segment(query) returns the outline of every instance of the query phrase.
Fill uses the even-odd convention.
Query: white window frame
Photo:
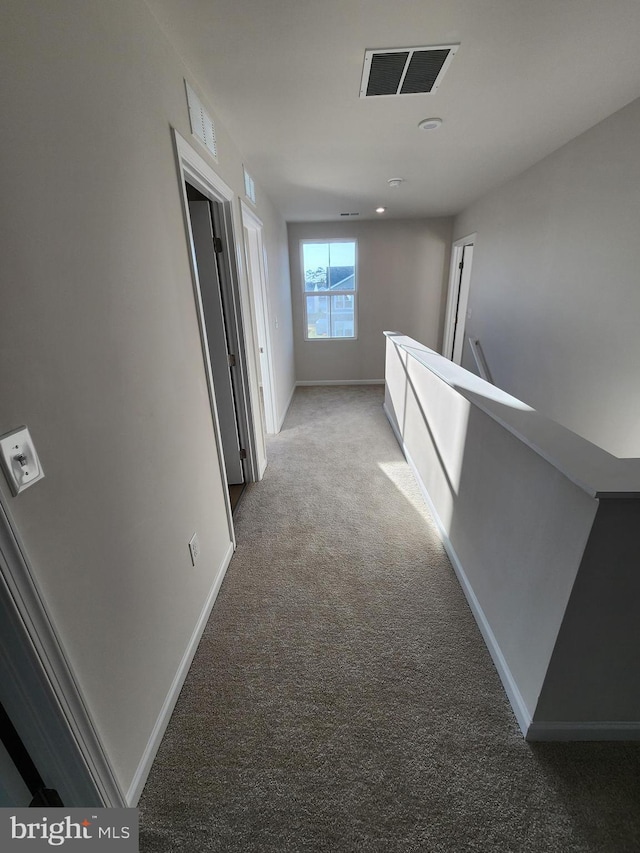
[[[312,342],[320,341],[329,342],[341,341],[348,342],[357,340],[358,336],[358,240],[354,237],[341,237],[337,238],[326,237],[322,238],[300,238],[300,257],[301,285],[303,301],[303,326],[304,340]],[[304,249],[305,244],[335,244],[337,243],[353,243],[355,247],[354,270],[354,290],[328,290],[314,292],[318,296],[325,296],[329,299],[333,296],[352,296],[354,301],[354,335],[347,337],[337,336],[317,337],[310,337],[308,333],[308,326],[307,297],[315,294],[305,290]]]

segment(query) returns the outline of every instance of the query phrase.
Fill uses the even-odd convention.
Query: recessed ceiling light
[[[387,208],[383,207],[379,207],[377,208],[376,209],[376,213],[381,214],[385,212]]]
[[[388,179],[388,185],[391,187],[396,188],[394,187],[399,187],[404,180],[405,179],[399,178],[391,178],[393,179]]]
[[[427,118],[418,123],[418,128],[422,130],[432,130],[436,129],[442,125],[442,118]]]

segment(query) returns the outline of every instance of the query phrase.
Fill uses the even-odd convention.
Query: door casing
[[[273,364],[273,353],[271,337],[271,321],[267,288],[268,274],[266,256],[263,241],[263,223],[242,200],[241,207],[245,236],[246,263],[255,333],[259,351],[257,357],[263,389],[265,416],[265,428],[267,433],[274,434],[279,431],[276,404],[276,380]]]
[[[207,332],[207,337],[217,404],[217,412],[221,430],[222,452],[225,462],[227,484],[240,484],[245,482],[244,466],[241,454],[242,442],[237,418],[235,397],[237,393],[233,374],[236,369],[229,361],[237,356],[230,340],[232,319],[227,315],[215,248],[215,236],[211,201],[189,199],[190,218]]]
[[[462,361],[464,341],[470,287],[472,256],[477,234],[473,234],[455,241],[452,246],[452,251],[445,322],[444,337],[442,354],[459,365]],[[459,269],[464,257],[464,269]]]
[[[236,397],[238,409],[238,429],[247,454],[247,481],[260,480],[266,466],[266,458],[257,438],[254,412],[258,403],[258,384],[253,357],[254,344],[250,325],[244,321],[249,313],[247,287],[241,288],[243,265],[241,249],[235,237],[233,206],[236,197],[234,192],[174,128],[173,135],[184,222],[188,243],[194,293],[208,391],[221,471],[225,471],[220,430],[202,299],[189,212],[186,183],[190,184],[213,203],[216,231],[220,234],[223,246],[221,269],[222,286],[227,288],[234,307],[234,333],[236,337],[236,359],[239,393]],[[225,498],[230,534],[235,545],[231,507],[227,494]]]

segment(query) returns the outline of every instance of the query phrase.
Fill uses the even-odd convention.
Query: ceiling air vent
[[[204,108],[199,98],[186,80],[185,81],[190,121],[192,134],[204,145],[212,156],[217,160],[217,147],[214,122]]]
[[[366,50],[360,93],[360,97],[389,96],[434,92],[439,86],[443,76],[459,46],[458,44],[424,47]]]

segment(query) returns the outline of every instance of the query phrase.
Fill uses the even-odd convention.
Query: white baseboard
[[[218,593],[221,584],[224,577],[234,551],[233,543],[230,543],[194,629],[190,640],[161,709],[135,774],[126,795],[126,800],[129,807],[135,807],[140,797],[182,687]]]
[[[494,663],[504,687],[520,728],[526,737],[530,729],[532,719],[493,632],[465,572],[431,499],[424,483],[385,402],[383,408],[388,420],[434,519],[441,539]]]
[[[315,380],[311,381],[303,380],[296,381],[296,386],[318,386],[341,385],[385,385],[385,379],[365,380],[357,380]]]
[[[541,721],[543,722],[532,722],[526,734],[526,741],[640,741],[640,722],[620,722],[612,721],[592,722],[586,721],[566,722]]]

